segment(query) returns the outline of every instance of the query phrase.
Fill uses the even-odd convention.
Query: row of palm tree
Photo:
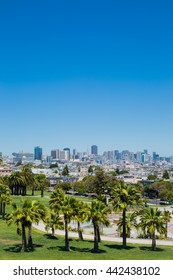
[[[6,216],[7,223],[10,224],[14,221],[17,227],[17,232],[22,234],[22,252],[33,247],[32,240],[32,223],[38,223],[41,219],[46,225],[46,229],[51,228],[53,236],[56,228],[65,229],[65,249],[70,250],[68,227],[71,220],[76,220],[79,237],[80,240],[83,240],[81,226],[81,222],[92,221],[94,232],[94,251],[98,252],[99,248],[100,234],[99,224],[107,226],[109,225],[108,213],[110,212],[110,205],[109,207],[103,202],[95,199],[90,205],[77,200],[73,196],[68,196],[60,189],[56,189],[52,194],[49,201],[50,207],[49,212],[39,201],[23,200],[19,206],[13,204],[13,211]],[[132,226],[139,227],[152,238],[152,249],[156,250],[156,233],[166,234],[167,231],[166,226],[171,217],[169,211],[160,211],[156,208],[144,208],[140,196],[140,192],[134,187],[123,183],[125,182],[119,182],[112,193],[111,204],[111,210],[121,212],[122,216],[119,221],[118,226],[122,233],[123,240],[122,244],[123,248],[126,248],[126,240]],[[4,219],[5,213],[5,204],[10,202],[10,188],[3,184],[0,184],[0,213]],[[28,242],[26,239],[26,230],[28,230]],[[140,221],[137,225],[136,218],[138,216]],[[132,215],[128,213],[132,210]]]
[[[71,196],[67,196],[61,189],[56,189],[51,196],[50,201],[50,209],[53,210],[56,215],[63,215],[64,226],[65,232],[65,248],[66,250],[70,250],[69,238],[69,234],[68,230],[69,224],[72,220],[76,220],[77,224],[77,228],[79,237],[79,240],[83,240],[83,238],[81,226],[81,222],[83,222],[92,221],[94,229],[94,252],[98,252],[99,248],[98,244],[100,240],[99,224],[103,224],[107,226],[109,225],[108,215],[109,209],[103,202],[99,201],[94,201],[93,200],[91,204],[84,203],[75,199],[75,198]]]
[[[12,224],[14,222],[17,228],[17,233],[22,236],[22,246],[21,251],[27,251],[28,248],[31,249],[33,248],[32,233],[32,225],[33,223],[37,223],[46,216],[46,209],[44,205],[42,204],[37,200],[33,200],[25,199],[26,200],[21,200],[21,201],[20,205],[13,204],[13,211],[10,213],[6,215],[6,221],[8,225]],[[28,239],[27,241],[26,234],[26,229],[28,229]]]
[[[2,178],[1,179],[5,185],[8,185],[11,191],[11,195],[20,195],[24,196],[27,194],[27,190],[31,188],[32,194],[33,197],[34,195],[35,190],[40,190],[41,196],[42,198],[44,195],[44,191],[47,190],[50,185],[49,181],[44,174],[40,174],[34,175],[31,170],[31,168],[27,165],[26,165],[22,167],[21,171],[16,171],[12,172],[10,176],[5,176]]]

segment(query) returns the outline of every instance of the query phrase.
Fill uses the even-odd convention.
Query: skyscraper
[[[96,145],[92,145],[91,148],[91,154],[96,155],[98,155],[98,147]]]
[[[62,149],[65,151],[65,159],[69,161],[70,159],[70,148],[66,148]]]
[[[42,160],[42,148],[38,146],[34,148],[34,160]]]

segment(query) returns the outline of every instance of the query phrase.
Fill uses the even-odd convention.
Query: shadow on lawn
[[[96,252],[93,251],[93,249],[87,248],[79,248],[72,246],[70,246],[70,251],[73,252],[87,253],[88,252],[92,253],[96,253]],[[70,252],[66,250],[64,246],[57,246],[55,247],[49,247],[46,249],[51,250],[56,250],[64,252]],[[97,253],[105,253],[107,251],[99,249],[99,251]]]
[[[4,251],[8,252],[17,253],[21,253],[21,251],[22,245],[20,244],[14,244],[16,245],[9,246],[9,247],[4,249]],[[33,248],[28,248],[26,252],[31,252],[35,251],[36,248],[43,247],[43,245],[37,244],[33,244]]]
[[[55,236],[53,236],[50,234],[43,234],[45,235],[42,235],[48,239],[54,240],[58,240],[59,238]]]
[[[124,250],[130,250],[136,248],[133,246],[126,246],[126,248],[123,248],[122,245],[116,244],[105,244],[105,247],[107,247],[111,249]]]
[[[164,249],[160,248],[156,248],[156,250],[152,250],[151,246],[149,247],[150,246],[146,247],[148,246],[143,246],[139,247],[140,250],[145,251],[157,252],[164,251]]]

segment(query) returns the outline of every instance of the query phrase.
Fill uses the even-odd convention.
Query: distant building
[[[96,145],[92,145],[91,148],[91,154],[96,155],[98,155],[98,147]]]
[[[70,148],[66,148],[62,149],[65,151],[65,159],[69,161],[70,159]]]
[[[60,155],[60,153],[59,149],[54,149],[56,150],[51,150],[51,155],[52,159],[59,159]]]
[[[159,160],[159,154],[158,154],[155,152],[153,152],[153,160],[154,162]]]
[[[38,146],[34,148],[34,160],[42,160],[42,148]]]

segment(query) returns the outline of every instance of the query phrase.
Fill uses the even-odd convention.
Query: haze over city
[[[69,1],[14,1],[10,0],[0,4],[0,34],[1,38],[0,51],[0,114],[1,124],[0,151],[4,154],[21,151],[32,152],[36,145],[42,146],[45,153],[49,154],[51,149],[68,147],[75,148],[79,151],[87,151],[93,143],[99,146],[99,154],[106,150],[129,150],[134,152],[146,149],[151,153],[155,151],[164,156],[173,156],[173,132],[172,128],[173,118],[173,57],[172,53],[173,45],[173,33],[172,2],[167,0],[123,1],[106,0],[98,1]]]

